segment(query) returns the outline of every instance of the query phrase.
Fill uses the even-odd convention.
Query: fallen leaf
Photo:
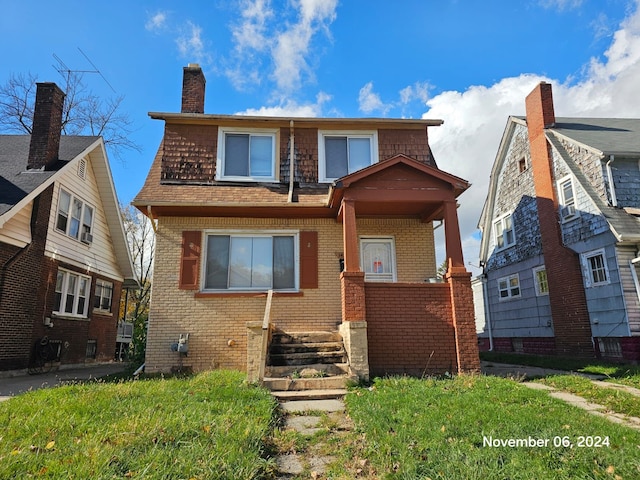
[[[45,448],[47,450],[51,450],[53,449],[55,445],[55,441],[52,441],[48,442]]]
[[[606,472],[609,474],[613,474],[615,471],[615,467],[611,465],[607,467]]]
[[[443,425],[440,430],[444,433],[445,431],[445,426]]]

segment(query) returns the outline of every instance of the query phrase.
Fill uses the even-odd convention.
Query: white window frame
[[[564,223],[577,219],[579,216],[579,212],[576,206],[576,186],[572,176],[568,175],[558,180],[557,185],[560,214],[561,221]],[[569,200],[565,198],[565,194],[564,185],[569,183],[571,188],[572,198]]]
[[[379,162],[378,143],[378,130],[318,130],[318,181],[321,183],[329,183],[338,179],[337,178],[327,177],[326,168],[325,138],[330,137],[363,138],[370,139],[370,149],[371,157],[369,165]],[[352,173],[357,170],[348,171],[348,174]]]
[[[299,231],[285,230],[206,230],[203,254],[202,259],[201,278],[202,292],[208,293],[264,292],[272,288],[263,286],[255,287],[237,287],[217,288],[206,288],[207,276],[207,260],[208,244],[210,236],[228,236],[232,238],[272,238],[277,236],[284,237],[293,237],[294,283],[293,288],[274,289],[274,291],[291,292],[298,292],[300,283],[300,270]]]
[[[226,127],[218,127],[217,155],[217,164],[215,176],[216,180],[244,182],[266,182],[277,181],[279,164],[277,154],[279,150],[279,129],[238,128]],[[226,156],[225,152],[226,142],[226,134],[238,134],[242,135],[271,137],[272,142],[271,163],[271,175],[267,176],[253,176],[225,175],[225,168]]]
[[[59,268],[57,273],[55,289],[55,298],[60,294],[60,298],[57,303],[53,308],[53,313],[58,315],[67,317],[88,318],[88,313],[89,305],[92,301],[91,292],[91,277],[72,271]],[[80,292],[82,281],[85,281],[86,292],[85,292],[83,308],[79,311],[79,305],[81,297]],[[67,298],[70,294],[73,298],[71,312],[65,311]],[[68,292],[71,287],[73,292]],[[70,282],[73,277],[73,283]]]
[[[94,241],[92,233],[95,220],[95,208],[84,200],[61,187],[58,194],[58,202],[56,211],[55,226],[57,231],[63,233],[67,236],[86,244],[90,244]],[[62,196],[66,194],[69,198],[69,204],[65,211],[62,205]],[[80,210],[79,219],[73,215],[74,204],[80,204]],[[78,228],[74,235],[72,231],[72,218],[78,222]],[[65,224],[64,229],[59,226],[60,222],[60,218],[65,218]],[[87,222],[87,214],[91,215]]]
[[[581,254],[581,260],[584,272],[585,286],[588,288],[611,284],[610,274],[608,268],[606,253],[604,248],[599,249]],[[602,260],[602,266],[597,266],[594,270],[593,265],[591,260],[600,256]],[[598,279],[597,282],[593,273],[596,271],[603,273],[606,278],[604,280]]]
[[[510,212],[495,219],[492,224],[496,250],[503,250],[508,248],[516,244],[516,237],[515,230],[512,213]],[[510,229],[506,229],[507,219],[509,219],[511,224]],[[497,229],[499,225],[501,228],[501,234],[498,234]],[[511,232],[512,240],[510,243],[509,238],[508,232]],[[503,245],[499,244],[499,239],[502,238]]]
[[[95,289],[93,300],[93,308],[98,311],[111,313],[113,305],[113,297],[114,287],[113,283],[102,279],[97,279]],[[109,308],[103,308],[103,303],[105,299],[108,299]],[[95,304],[97,298],[99,298],[99,302],[97,308]],[[105,295],[105,291],[110,293],[109,295]]]
[[[521,297],[521,288],[519,280],[519,274],[516,273],[508,276],[502,277],[497,280],[498,290],[498,295],[499,301],[505,301]],[[508,294],[506,296],[502,296],[502,292],[506,292]],[[504,281],[506,283],[505,288],[501,285]],[[515,285],[511,282],[513,280],[517,281]],[[517,289],[517,293],[513,292]]]
[[[548,278],[546,274],[546,267],[543,265],[532,269],[534,281],[536,296],[549,296],[549,289]],[[544,272],[544,286],[546,290],[544,289],[539,276],[540,272]]]
[[[394,237],[361,236],[359,244],[360,254],[360,263],[361,269],[365,274],[365,281],[370,282],[397,282],[396,254]],[[365,266],[365,247],[367,243],[381,243],[389,245],[390,273],[377,273],[373,271],[373,268],[369,269]],[[383,267],[382,262],[379,266]]]

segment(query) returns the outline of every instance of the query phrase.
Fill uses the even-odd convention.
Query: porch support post
[[[345,271],[350,272],[355,272],[360,271],[359,264],[359,260],[358,243],[356,221],[355,208],[355,202],[352,200],[348,200],[344,199],[342,203],[343,223],[343,234],[344,260]]]
[[[474,314],[473,295],[471,285],[471,273],[460,267],[453,267],[453,261],[449,258],[449,267],[445,277],[450,286],[450,294],[456,349],[458,373],[480,372],[480,364]]]
[[[444,201],[444,212],[446,255],[448,260],[449,268],[460,268],[465,271],[460,232],[457,214],[457,204],[455,200]]]

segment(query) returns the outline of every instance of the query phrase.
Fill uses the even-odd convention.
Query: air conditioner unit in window
[[[573,205],[568,205],[566,206],[561,208],[561,215],[562,219],[566,219],[574,216],[575,214],[575,209]]]
[[[88,232],[84,232],[81,236],[81,240],[84,244],[85,243],[89,244],[93,242],[93,235]]]

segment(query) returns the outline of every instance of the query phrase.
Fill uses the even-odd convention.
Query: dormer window
[[[237,129],[229,129],[220,127],[218,141],[218,153],[216,179],[221,180],[246,181],[275,181],[276,159],[277,130]]]
[[[330,182],[373,164],[378,161],[378,143],[376,131],[318,131],[319,172],[319,182]]]

